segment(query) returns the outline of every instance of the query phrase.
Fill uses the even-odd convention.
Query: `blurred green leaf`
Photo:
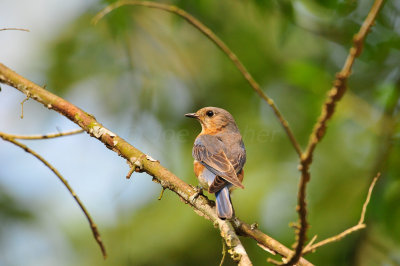
[[[279,123],[271,110],[255,93],[226,56],[212,43],[185,21],[169,13],[141,7],[123,7],[112,12],[95,26],[90,24],[93,15],[110,1],[99,1],[59,32],[50,43],[45,44],[49,54],[46,74],[49,88],[59,94],[83,96],[85,102],[97,105],[100,110],[124,129],[127,118],[132,125],[127,137],[133,137],[136,146],[145,143],[152,148],[143,152],[161,155],[164,164],[188,183],[197,184],[192,169],[191,148],[201,126],[184,118],[183,114],[207,106],[218,106],[229,110],[234,116],[243,135],[248,154],[246,166],[245,190],[237,190],[232,197],[237,215],[250,223],[257,220],[261,229],[288,246],[294,242],[294,231],[287,225],[297,219],[295,208],[299,173],[297,169],[298,159]],[[328,126],[327,134],[316,150],[311,170],[312,177],[308,190],[308,217],[311,225],[308,237],[318,233],[319,240],[340,233],[357,222],[377,160],[388,157],[367,213],[367,228],[307,256],[316,265],[362,265],[369,259],[379,266],[387,262],[369,236],[378,231],[377,239],[391,241],[384,252],[398,258],[400,242],[400,230],[397,225],[400,219],[399,188],[400,133],[398,128],[399,68],[398,4],[387,2],[365,43],[363,54],[356,61],[349,82],[349,92],[337,106],[337,112]],[[254,1],[177,0],[169,3],[179,6],[200,20],[217,34],[238,56],[266,93],[271,96],[287,119],[304,149],[335,75],[344,64],[354,36],[372,4],[352,0]],[[220,262],[222,248],[218,231],[170,192],[166,192],[162,201],[157,202],[155,194],[138,209],[119,210],[119,219],[115,224],[103,229],[105,245],[110,249],[110,259],[103,262],[92,239],[86,233],[88,228],[76,225],[73,232],[66,232],[74,248],[73,255],[81,265],[213,265]],[[258,247],[254,241],[243,239],[254,265],[264,264],[269,255]],[[379,124],[390,120],[395,126],[392,133],[382,134]],[[393,105],[393,112],[383,115],[386,104]],[[388,155],[381,152],[383,146]],[[233,265],[229,259],[225,265]]]

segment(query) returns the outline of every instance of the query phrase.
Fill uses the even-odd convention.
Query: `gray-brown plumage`
[[[201,124],[202,130],[195,140],[192,152],[194,159],[194,167],[195,173],[199,180],[201,186],[208,189],[209,193],[215,193],[217,201],[217,211],[220,218],[231,219],[233,215],[233,208],[230,201],[229,189],[235,187],[245,188],[242,184],[243,176],[243,169],[246,159],[246,153],[243,141],[234,119],[230,113],[223,109],[215,107],[206,107],[199,110],[195,113],[186,114],[187,117],[196,118]]]

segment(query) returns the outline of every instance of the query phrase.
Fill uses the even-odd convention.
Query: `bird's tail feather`
[[[226,186],[214,194],[216,195],[216,204],[217,214],[220,219],[232,219],[234,212],[230,197],[229,188]]]

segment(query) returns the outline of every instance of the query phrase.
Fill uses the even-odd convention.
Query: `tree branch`
[[[97,121],[94,116],[87,113],[65,100],[53,94],[41,87],[26,79],[0,63],[0,82],[7,84],[19,90],[25,94],[29,94],[31,98],[41,103],[47,108],[54,110],[77,124],[88,133],[102,142],[110,149],[127,160],[130,166],[135,166],[153,177],[153,181],[161,184],[161,186],[170,190],[177,194],[185,203],[193,207],[195,212],[199,215],[213,222],[219,229],[228,247],[230,253],[234,260],[243,265],[249,265],[245,263],[251,263],[235,231],[240,232],[239,228],[250,228],[250,225],[243,223],[238,227],[233,228],[230,222],[219,219],[216,213],[214,205],[205,196],[200,196],[192,203],[189,198],[197,192],[189,185],[176,176],[158,162],[140,151],[115,134],[104,127]],[[254,235],[255,233],[243,231],[243,235],[254,239],[270,249],[275,251],[279,254],[289,254],[290,250],[272,238],[262,239],[262,235]],[[299,262],[299,265],[311,265],[305,260],[308,264]]]
[[[80,129],[76,129],[78,130],[75,130],[67,132],[62,132],[49,134],[41,135],[20,135],[6,134],[9,136],[14,139],[31,140],[47,139],[60,137],[65,136],[67,136],[77,134],[84,132],[84,130]]]
[[[383,3],[383,0],[375,0],[375,1],[365,20],[358,33],[354,36],[353,45],[350,49],[350,51],[342,70],[336,74],[334,85],[328,93],[328,97],[323,105],[321,113],[310,136],[309,142],[305,152],[301,155],[301,159],[299,169],[301,172],[301,176],[298,193],[298,204],[297,209],[301,226],[296,234],[295,255],[284,265],[292,265],[296,264],[302,253],[303,247],[306,241],[306,234],[308,226],[306,218],[307,211],[306,206],[306,188],[307,184],[310,179],[310,173],[309,169],[312,162],[313,155],[316,145],[320,142],[326,131],[326,125],[328,121],[334,113],[336,104],[343,96],[347,89],[347,80],[351,73],[351,70],[356,57],[357,57],[361,54],[364,40],[370,29],[373,25],[376,17]]]
[[[90,215],[78,196],[72,188],[59,172],[58,170],[53,167],[53,166],[37,153],[25,145],[15,140],[14,136],[1,132],[0,133],[0,137],[4,140],[14,144],[14,145],[18,146],[34,156],[39,160],[55,174],[68,190],[75,200],[83,212],[87,219],[91,228],[94,237],[100,248],[104,258],[108,257],[107,256],[106,250],[97,227]]]
[[[20,28],[1,28],[0,31],[12,30],[23,31],[29,32],[29,30],[28,29]]]
[[[125,5],[130,5],[141,6],[163,10],[178,15],[184,19],[198,30],[210,40],[225,54],[226,54],[243,76],[256,93],[270,106],[284,129],[297,153],[300,157],[302,152],[300,146],[293,133],[287,121],[279,110],[272,99],[262,91],[260,87],[237,56],[213,31],[190,14],[176,6],[153,2],[146,1],[122,0],[114,3],[108,6],[98,13],[93,19],[93,23],[96,24],[106,15],[115,9]]]
[[[378,14],[383,3],[383,0],[375,0],[373,5],[359,31],[353,38],[353,45],[350,49],[349,54],[341,71],[336,74],[336,78],[334,82],[334,85],[328,93],[328,97],[323,106],[321,113],[310,137],[308,145],[305,153],[303,156],[303,161],[312,160],[313,151],[326,132],[326,123],[332,116],[335,110],[336,104],[343,96],[347,89],[347,80],[351,74],[352,67],[356,58],[360,56],[363,47],[363,43]]]
[[[189,197],[195,193],[194,189],[165,168],[157,161],[146,155],[115,134],[110,131],[97,122],[95,118],[67,101],[49,92],[12,71],[2,64],[0,64],[0,82],[7,84],[16,88],[25,94],[29,94],[31,98],[41,103],[47,108],[55,110],[81,127],[92,136],[103,142],[107,147],[126,159],[130,165],[135,165],[153,177],[153,181],[160,183],[164,187],[170,189],[180,196],[185,202],[191,204],[198,214],[212,221],[219,227],[222,236],[225,240],[232,258],[241,265],[251,265],[251,262],[246,252],[234,230],[231,224],[227,221],[220,220],[216,214],[215,209],[206,197],[199,197],[194,203],[190,203]]]
[[[285,246],[280,243],[276,240],[265,234],[263,232],[252,226],[243,222],[236,217],[234,221],[234,226],[239,234],[245,236],[252,238],[258,243],[267,248],[282,256],[283,257],[288,259],[293,256],[294,252]],[[309,262],[304,258],[300,258],[297,264],[304,266],[312,266],[313,264]]]

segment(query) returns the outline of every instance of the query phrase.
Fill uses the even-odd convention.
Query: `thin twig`
[[[262,91],[259,84],[254,79],[240,60],[234,52],[209,28],[190,14],[176,6],[153,2],[146,1],[122,0],[123,1],[118,1],[108,6],[98,13],[95,16],[92,21],[95,24],[106,15],[115,9],[125,5],[133,5],[159,9],[178,15],[184,19],[192,25],[216,45],[224,53],[225,53],[237,68],[249,84],[254,90],[272,109],[276,117],[277,117],[289,138],[294,148],[299,156],[300,157],[302,152],[300,146],[293,133],[287,121],[283,116],[274,102],[267,94]]]
[[[162,187],[162,189],[158,198],[158,200],[161,200],[163,196],[165,189],[165,187]]]
[[[12,30],[23,31],[30,32],[28,29],[20,28],[1,28],[0,31]]]
[[[223,238],[221,238],[222,242],[222,256],[219,266],[223,266],[225,259],[227,251],[226,248],[226,244]]]
[[[310,179],[310,173],[309,169],[312,162],[313,155],[316,145],[320,142],[326,131],[326,125],[328,121],[334,113],[336,104],[343,96],[347,89],[347,80],[351,73],[351,70],[356,57],[360,56],[363,46],[363,42],[374,23],[376,17],[383,4],[383,0],[375,0],[373,5],[359,31],[354,37],[353,41],[353,45],[350,49],[350,51],[342,70],[336,74],[334,85],[328,93],[328,97],[324,104],[319,118],[315,125],[310,137],[306,150],[301,156],[301,160],[299,168],[301,172],[298,194],[298,203],[297,210],[300,222],[300,228],[296,233],[295,253],[291,259],[285,264],[287,266],[296,264],[301,256],[304,245],[306,241],[306,233],[308,228],[308,224],[306,218],[307,211],[306,204],[306,186]]]
[[[271,258],[267,258],[267,262],[268,262],[272,264],[278,265],[282,265],[282,262],[275,260]],[[284,261],[285,261],[283,257],[282,259]]]
[[[316,249],[321,246],[337,241],[352,233],[361,229],[365,228],[367,226],[364,224],[359,224],[347,229],[339,234],[321,241],[311,246],[307,249],[304,249],[303,254],[309,253],[310,252]]]
[[[303,250],[306,250],[310,248],[314,243],[317,238],[317,235],[314,235],[314,236],[311,240],[305,247]],[[303,253],[304,255],[304,252]]]
[[[101,239],[101,237],[96,224],[94,222],[89,213],[77,195],[72,188],[59,172],[57,169],[56,169],[40,155],[25,145],[15,140],[12,136],[2,132],[0,132],[0,137],[4,140],[10,142],[36,157],[39,160],[55,174],[68,190],[73,197],[83,212],[87,219],[91,228],[94,237],[100,248],[104,258],[108,257],[107,256],[106,250],[104,245]]]
[[[67,132],[64,132],[54,133],[42,135],[17,135],[7,134],[14,139],[33,140],[47,139],[60,137],[72,135],[77,134],[84,132],[84,130],[82,129],[79,129],[71,131]]]
[[[273,255],[276,255],[276,252],[263,245],[264,244],[257,243],[258,246],[269,253]]]
[[[381,174],[379,171],[376,176],[374,178],[369,188],[366,200],[363,205],[363,206],[359,222],[357,223],[359,224],[363,224],[365,219],[365,216],[368,204],[369,204],[372,192],[375,185],[378,179],[380,178]]]
[[[25,99],[21,102],[21,114],[20,118],[23,119],[24,115],[24,103],[29,100],[29,99],[30,98],[28,94]]]
[[[366,227],[366,224],[364,223],[366,211],[371,198],[372,192],[377,181],[381,175],[379,172],[374,178],[371,184],[370,184],[367,196],[362,208],[360,219],[356,225],[349,228],[337,235],[328,238],[317,243],[313,245],[307,246],[303,251],[303,255],[307,253],[315,251],[318,248],[325,245],[333,242],[338,241],[350,234]]]
[[[132,175],[135,170],[136,166],[134,164],[130,169],[126,176],[126,179],[130,179]]]

